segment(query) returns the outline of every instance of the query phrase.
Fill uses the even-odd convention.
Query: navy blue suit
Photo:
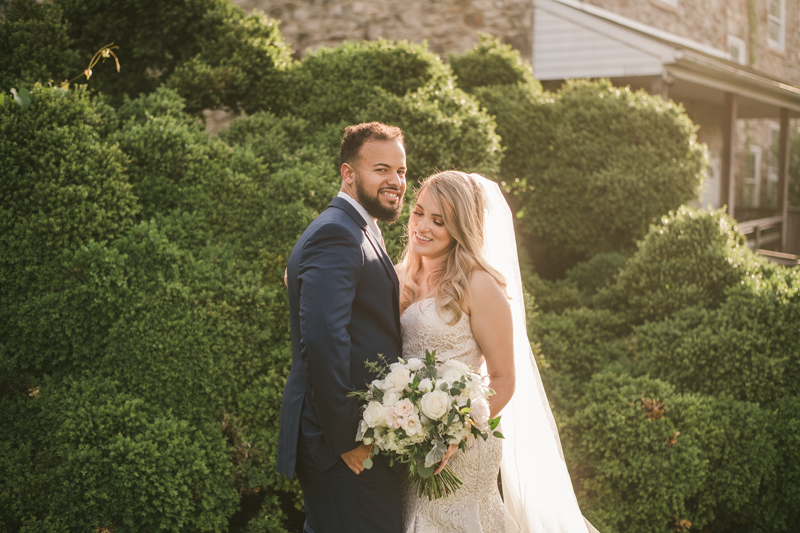
[[[379,353],[391,362],[401,356],[398,282],[391,261],[354,207],[337,196],[322,214],[310,224],[295,246],[289,258],[287,274],[293,356],[291,368],[283,395],[277,461],[277,471],[291,478],[296,473],[303,489],[307,515],[305,531],[317,533],[397,533],[401,530],[399,476],[381,460],[375,460],[373,468],[356,476],[339,456],[359,446],[355,438],[360,418],[358,400],[347,396],[352,390],[363,389],[375,376],[365,368],[365,361],[376,361]]]

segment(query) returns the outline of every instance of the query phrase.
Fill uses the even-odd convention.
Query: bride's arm
[[[502,287],[486,271],[478,270],[472,272],[470,279],[470,295],[469,308],[471,325],[474,336],[484,355],[490,380],[489,386],[497,393],[489,399],[491,417],[497,416],[514,394],[515,384],[514,350],[512,316],[509,301]]]

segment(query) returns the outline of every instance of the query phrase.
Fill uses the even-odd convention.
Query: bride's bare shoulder
[[[506,299],[504,289],[493,276],[484,270],[480,269],[474,269],[470,274],[469,282],[470,300],[470,306],[480,306],[488,304],[496,304],[501,302]]]

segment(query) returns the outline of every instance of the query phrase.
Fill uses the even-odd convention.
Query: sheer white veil
[[[477,174],[470,174],[481,186],[486,198],[484,250],[490,263],[505,276],[508,283],[507,290],[511,300],[513,321],[516,381],[515,394],[502,411],[501,429],[504,436],[501,469],[503,497],[507,509],[523,533],[598,533],[581,514],[566,466],[557,429],[542,383],[527,334],[525,308],[512,214],[497,184]]]

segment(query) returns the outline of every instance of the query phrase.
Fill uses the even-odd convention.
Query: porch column
[[[720,202],[727,205],[727,212],[731,217],[735,217],[735,166],[736,144],[736,121],[738,110],[738,100],[737,95],[730,93],[726,93],[723,114],[723,148],[721,160],[720,193]]]
[[[782,108],[780,111],[780,133],[779,140],[778,161],[779,183],[778,181],[779,203],[778,204],[782,218],[782,228],[781,251],[785,252],[788,248],[788,227],[789,179],[790,126],[789,119],[789,109]]]

